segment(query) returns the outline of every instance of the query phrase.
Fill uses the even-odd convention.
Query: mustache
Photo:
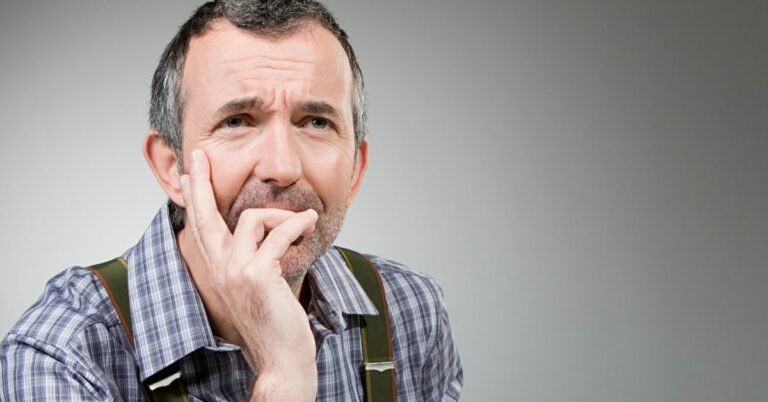
[[[313,208],[318,214],[322,214],[325,210],[325,206],[319,196],[313,192],[294,185],[287,187],[281,187],[273,183],[267,183],[255,181],[245,185],[228,207],[227,211],[222,214],[230,230],[233,231],[242,212],[248,209],[255,208],[278,208],[298,212]]]

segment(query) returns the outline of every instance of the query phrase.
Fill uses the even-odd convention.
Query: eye
[[[323,130],[328,129],[331,125],[330,121],[327,119],[320,117],[311,117],[308,122],[311,127],[315,129]]]
[[[228,118],[222,122],[221,127],[228,128],[234,128],[241,127],[244,123],[244,118],[239,116],[234,116]]]
[[[235,129],[254,125],[254,121],[252,117],[246,114],[241,114],[228,117],[219,123],[217,129]]]

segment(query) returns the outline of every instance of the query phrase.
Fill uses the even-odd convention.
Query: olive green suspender
[[[363,316],[361,323],[361,340],[364,362],[365,393],[367,402],[396,402],[395,363],[393,356],[388,311],[382,282],[378,271],[367,257],[348,249],[336,247],[343,257],[348,267],[373,303],[380,314]],[[130,308],[128,296],[127,263],[123,258],[119,257],[106,262],[89,267],[103,285],[114,306],[124,330],[130,342],[134,346]],[[180,380],[180,372],[177,367],[172,366],[147,379],[145,384],[153,400],[157,402],[176,401],[189,401]]]

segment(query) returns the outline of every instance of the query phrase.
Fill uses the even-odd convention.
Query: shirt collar
[[[203,347],[216,348],[216,343],[203,304],[179,252],[175,234],[170,223],[167,203],[159,211],[138,243],[124,255],[128,263],[129,293],[137,360],[140,377],[142,381],[189,354]],[[377,310],[348,268],[343,258],[336,248],[332,247],[315,261],[308,271],[308,278],[312,292],[312,304],[316,313],[336,334],[347,328],[343,315],[378,315]]]
[[[346,328],[346,320],[343,319],[343,315],[379,315],[373,303],[352,274],[342,256],[336,248],[331,247],[328,251],[314,262],[308,273],[313,295],[312,303],[317,313],[331,328],[335,333],[339,333]]]
[[[215,346],[215,341],[202,302],[178,250],[175,234],[170,225],[168,208],[166,204],[156,215],[137,245],[127,253],[130,302],[137,360],[142,381],[185,356],[204,346]]]

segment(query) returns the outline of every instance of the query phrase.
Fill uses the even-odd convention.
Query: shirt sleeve
[[[443,299],[441,292],[438,307],[438,317],[435,341],[427,361],[422,370],[422,401],[458,401],[461,393],[463,382],[463,371],[458,352],[453,340],[447,312]]]
[[[116,400],[104,392],[98,385],[98,379],[75,359],[57,347],[27,336],[10,333],[0,346],[0,396],[2,401],[28,401],[32,400],[69,401],[99,401]]]

